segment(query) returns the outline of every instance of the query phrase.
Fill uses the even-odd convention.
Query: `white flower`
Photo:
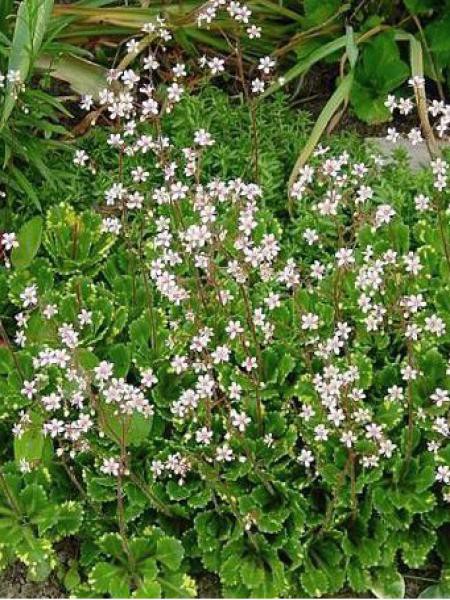
[[[56,438],[59,434],[63,433],[65,430],[64,422],[55,418],[49,422],[44,424],[43,431],[44,435],[49,435],[52,439]]]
[[[437,482],[438,481],[448,485],[449,483],[450,485],[450,467],[446,465],[444,466],[438,466],[436,476],[435,478]]]
[[[382,427],[374,423],[370,423],[365,427],[366,429],[366,437],[369,439],[380,440],[382,437]]]
[[[356,440],[357,440],[356,435],[351,431],[347,431],[343,432],[340,438],[341,442],[348,448],[351,448]]]
[[[188,362],[186,357],[185,356],[175,355],[172,360],[171,363],[171,367],[174,369],[175,373],[180,374],[188,369]]]
[[[248,357],[243,361],[242,366],[247,372],[251,372],[253,370],[257,368],[257,359],[254,357]]]
[[[414,77],[408,79],[408,85],[415,88],[424,87],[425,83],[425,81],[424,77],[419,75],[415,75]]]
[[[216,450],[216,460],[219,462],[228,462],[232,461],[234,457],[232,449],[230,448],[228,444],[224,444],[222,447],[218,447]]]
[[[422,135],[422,134],[419,128],[412,128],[408,134],[408,138],[413,146],[424,141]]]
[[[118,477],[120,473],[121,469],[121,465],[119,461],[113,458],[104,458],[103,463],[100,468],[100,471],[108,475]]]
[[[212,58],[214,59],[209,60],[207,64],[210,69],[212,75],[216,75],[224,71],[225,69],[224,65],[225,61],[224,60],[217,57]]]
[[[413,109],[414,105],[410,98],[404,99],[404,98],[400,98],[397,105],[399,110],[400,114],[405,115],[409,114]]]
[[[272,447],[274,440],[273,436],[271,433],[264,435],[263,441],[268,448]]]
[[[71,324],[63,323],[63,325],[58,328],[58,332],[62,342],[69,348],[73,349],[73,348],[77,347],[79,334],[76,332]]]
[[[131,54],[133,54],[137,52],[139,45],[139,44],[136,39],[133,38],[126,43],[127,52]]]
[[[271,71],[272,69],[275,65],[275,60],[273,60],[270,56],[266,56],[264,57],[259,59],[259,62],[258,69],[262,71],[264,74],[268,75]]]
[[[43,310],[43,314],[47,320],[51,319],[53,317],[57,314],[58,314],[58,309],[56,305],[54,304],[47,304]]]
[[[424,195],[425,194],[419,194],[414,198],[415,204],[416,209],[421,212],[426,211],[430,209],[430,199],[429,197]]]
[[[137,83],[139,82],[140,78],[132,69],[128,69],[123,72],[123,73],[121,78],[126,87],[131,88]]]
[[[201,429],[197,430],[195,435],[197,443],[198,443],[202,444],[206,446],[210,444],[213,434],[211,430],[206,427],[202,427]]]
[[[417,379],[418,373],[418,371],[411,366],[410,365],[406,365],[401,369],[401,373],[404,380],[407,381],[411,381]]]
[[[36,381],[30,381],[24,380],[22,389],[21,390],[21,394],[25,396],[30,400],[31,400],[36,393],[37,391],[36,385]]]
[[[173,102],[179,102],[184,91],[184,87],[175,82],[174,83],[170,85],[167,89],[168,93],[168,99]]]
[[[445,334],[446,326],[444,322],[441,318],[434,314],[429,317],[425,317],[425,329],[429,332],[439,337]]]
[[[263,92],[265,88],[265,84],[264,81],[258,78],[255,78],[251,83],[251,87],[252,93],[257,94],[259,94]]]
[[[307,314],[301,316],[302,324],[302,329],[311,331],[312,330],[317,330],[319,325],[319,319],[318,315],[311,313],[307,313]]]
[[[378,206],[376,211],[375,218],[375,225],[377,228],[384,224],[388,224],[396,213],[394,209],[388,204],[384,204],[379,206]]]
[[[392,457],[393,452],[397,446],[390,440],[386,440],[382,439],[380,442],[379,447],[379,451],[380,455],[385,455],[388,459]]]
[[[240,413],[239,413],[233,409],[230,414],[233,426],[237,428],[240,432],[244,432],[247,426],[250,422],[251,420],[244,412]]]
[[[238,383],[234,382],[232,382],[230,386],[228,391],[229,393],[230,399],[234,400],[238,400],[241,398],[241,394],[242,388]]]
[[[400,387],[395,385],[389,388],[388,387],[388,392],[387,396],[388,400],[393,401],[402,401],[404,398],[404,389]]]
[[[89,111],[93,105],[93,96],[89,94],[81,95],[81,99],[80,106],[83,110]]]
[[[353,250],[349,248],[341,248],[336,254],[337,263],[339,267],[347,267],[355,263],[355,259],[353,254]]]
[[[307,422],[315,415],[315,411],[311,405],[305,404],[303,404],[301,410],[299,414],[305,422]]]
[[[97,381],[102,382],[106,381],[112,377],[113,371],[113,364],[109,362],[105,361],[101,361],[98,366],[94,368],[94,371]]]
[[[314,428],[314,435],[315,433],[314,439],[317,441],[326,441],[328,438],[329,431],[328,430],[324,425],[320,424]]]
[[[22,300],[22,304],[24,308],[36,305],[38,301],[37,298],[37,287],[34,283],[33,285],[26,287],[20,295],[20,299]]]
[[[197,130],[194,135],[194,141],[197,145],[202,146],[212,146],[215,142],[210,133],[205,130],[204,128]]]
[[[431,103],[428,109],[428,110],[433,117],[437,116],[444,110],[445,106],[444,102],[434,99]]]
[[[163,472],[165,468],[164,464],[159,460],[153,460],[151,466],[151,470],[154,478],[160,476]]]
[[[22,458],[19,462],[19,468],[20,472],[24,474],[32,472],[31,471],[31,464],[26,459]]]
[[[110,233],[115,235],[119,235],[122,225],[119,219],[115,217],[107,217],[102,220],[101,232],[106,233]]]
[[[312,453],[310,450],[303,448],[297,460],[307,468],[309,468],[312,463],[314,462],[314,458]]]
[[[86,325],[92,324],[92,312],[85,309],[82,309],[78,315],[78,319],[81,327],[85,326]]]
[[[315,245],[313,244],[319,240],[319,235],[318,235],[316,230],[308,228],[303,232],[303,237],[310,246]]]
[[[152,70],[157,70],[160,66],[158,61],[152,56],[154,55],[148,55],[150,56],[144,57],[144,69],[147,70],[154,71]]]
[[[53,392],[48,395],[42,397],[41,401],[47,411],[50,412],[60,409],[62,404],[62,397],[58,394]]]
[[[249,38],[250,39],[260,38],[261,36],[261,27],[260,27],[253,25],[249,27],[248,27],[246,31]]]
[[[267,306],[269,310],[273,310],[276,308],[281,306],[280,297],[280,295],[275,293],[271,292],[268,297],[264,299],[264,302]]]
[[[186,72],[186,68],[185,64],[181,63],[177,63],[172,69],[175,78],[179,78],[186,77],[187,73]]]
[[[431,400],[439,407],[443,406],[444,403],[450,402],[449,393],[447,390],[444,390],[440,388],[436,388],[436,389],[430,397]]]
[[[404,258],[405,266],[405,270],[413,275],[417,275],[423,267],[421,263],[420,264],[420,259],[418,255],[413,252],[409,252]]]
[[[149,368],[148,368],[141,372],[141,385],[145,388],[150,388],[158,382],[157,378],[154,374],[153,369]]]
[[[397,106],[397,104],[395,96],[391,95],[388,95],[387,99],[384,103],[384,105],[388,108],[391,113],[394,111]]]
[[[1,243],[7,251],[8,251],[19,246],[19,243],[17,239],[16,235],[13,231],[12,233],[4,233],[1,238]]]
[[[398,140],[400,136],[400,134],[395,127],[388,127],[387,132],[386,139],[392,143],[396,143]]]
[[[73,160],[74,164],[78,166],[84,166],[89,159],[89,157],[85,150],[76,150],[75,152],[75,156]]]
[[[211,355],[213,359],[214,364],[219,364],[228,362],[230,358],[230,349],[225,345],[221,345],[223,346],[218,346],[212,353]]]

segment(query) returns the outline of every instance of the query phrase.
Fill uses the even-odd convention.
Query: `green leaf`
[[[363,568],[356,558],[353,558],[349,563],[347,570],[347,579],[352,591],[359,593],[366,592],[370,584],[370,578],[369,573],[367,569]]]
[[[18,234],[17,239],[18,237],[19,246],[13,249],[11,256],[11,261],[14,267],[19,268],[23,268],[29,266],[37,253],[41,242],[43,221],[41,217],[35,217],[23,225]]]
[[[14,368],[14,361],[13,357],[12,350],[10,350],[8,346],[2,345],[0,348],[0,374],[7,374],[11,372]]]
[[[412,12],[416,14],[427,12],[434,7],[434,0],[404,0],[406,7]]]
[[[376,570],[373,576],[370,591],[378,598],[405,598],[405,584],[403,576],[394,569],[392,568],[381,568]]]
[[[309,27],[322,24],[329,19],[335,14],[336,14],[341,6],[341,0],[304,0],[303,4],[306,18],[307,18],[307,23]]]
[[[450,50],[450,38],[448,34],[450,27],[450,16],[447,12],[443,18],[433,20],[425,29],[426,36],[432,51],[436,53],[443,53],[447,54]]]
[[[108,437],[118,444],[123,438],[126,445],[138,446],[149,436],[152,423],[152,417],[146,417],[140,413],[134,412],[131,416],[125,415],[118,416],[115,408],[111,405],[103,404],[103,428]]]
[[[398,221],[394,222],[389,225],[387,233],[393,245],[393,248],[400,254],[405,254],[408,252],[410,243],[409,234],[409,227],[403,223]]]
[[[426,384],[429,392],[433,391],[442,381],[446,375],[446,364],[444,359],[438,350],[433,348],[420,357],[420,366],[422,371],[426,376]]]
[[[161,585],[157,581],[151,580],[144,578],[144,580],[137,590],[133,593],[133,597],[140,598],[161,598],[162,594]]]
[[[104,553],[110,556],[115,558],[120,561],[127,557],[126,556],[120,536],[118,533],[107,533],[102,536],[98,541],[98,545]]]
[[[399,50],[394,38],[392,30],[378,35],[370,39],[363,47],[360,60],[355,70],[355,78],[350,97],[351,104],[359,118],[369,123],[378,123],[390,119],[390,112],[384,105],[386,95],[404,82],[409,74],[409,68],[400,58]]]
[[[194,580],[186,575],[181,573],[166,573],[163,577],[159,577],[158,580],[161,585],[163,591],[164,597],[171,598],[190,598],[196,596],[196,588]]]
[[[72,501],[66,501],[59,506],[56,512],[57,518],[56,530],[59,537],[64,537],[75,534],[80,529],[83,519],[83,509],[80,503]]]
[[[169,537],[160,538],[157,543],[156,558],[159,562],[163,563],[166,567],[173,571],[179,570],[184,554],[183,546],[179,540]]]
[[[108,356],[110,360],[114,363],[114,372],[115,376],[119,378],[126,376],[130,367],[131,359],[131,355],[130,348],[124,344],[120,343],[121,344],[116,344],[108,349]]]
[[[47,507],[47,495],[43,487],[36,482],[25,487],[19,494],[20,503],[24,512],[32,517],[36,516],[40,512]]]
[[[77,587],[81,583],[81,579],[79,574],[77,561],[73,560],[69,568],[64,576],[63,583],[65,588],[70,591]]]
[[[123,568],[116,565],[105,562],[98,562],[90,572],[89,577],[89,582],[95,591],[101,593],[105,593],[109,592],[111,581],[115,581],[123,575]]]
[[[265,570],[263,565],[256,557],[252,556],[248,556],[241,561],[240,571],[242,582],[248,587],[252,589],[256,588],[262,584],[264,580],[265,576]]]
[[[45,438],[41,428],[33,427],[24,431],[23,435],[14,437],[14,454],[16,462],[20,462],[21,460],[25,460],[28,462],[41,460],[44,448]]]
[[[328,577],[326,575],[322,570],[309,566],[301,576],[300,580],[303,587],[308,594],[312,597],[320,597],[328,591],[329,585]]]
[[[230,586],[234,586],[238,584],[241,580],[240,575],[241,555],[236,552],[227,557],[224,561],[223,559],[220,566],[220,578],[223,584]]]

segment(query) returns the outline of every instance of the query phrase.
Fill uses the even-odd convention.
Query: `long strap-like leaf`
[[[342,80],[324,107],[316,121],[310,136],[307,142],[299,156],[292,171],[289,181],[289,192],[296,179],[300,170],[304,165],[310,156],[321,137],[331,119],[343,103],[347,101],[352,86],[354,74],[351,70]]]
[[[32,63],[38,54],[42,44],[48,23],[51,17],[54,0],[22,0],[17,12],[14,34],[9,56],[8,67],[8,71],[17,71],[20,75],[21,82],[25,82],[28,76]],[[16,102],[15,87],[13,83],[9,83],[6,90],[5,98],[0,123],[0,129],[3,128],[10,116]]]

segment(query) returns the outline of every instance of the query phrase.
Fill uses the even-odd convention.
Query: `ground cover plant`
[[[387,160],[352,136],[341,136],[320,145],[308,143],[310,120],[289,110],[284,96],[259,101],[262,92],[276,80],[273,58],[263,56],[248,74],[230,71],[242,90],[237,100],[212,87],[211,78],[225,72],[225,59],[210,55],[201,59],[204,75],[190,98],[188,67],[176,55],[169,73],[166,45],[172,33],[162,16],[144,27],[152,42],[123,69],[110,69],[106,89],[81,97],[81,107],[97,126],[73,146],[63,194],[55,198],[51,186],[39,189],[39,205],[2,213],[0,288],[0,565],[23,561],[32,581],[56,575],[67,595],[78,597],[195,597],[205,576],[214,577],[222,597],[321,597],[342,593],[405,597],[405,581],[424,581],[422,597],[449,596],[450,446],[449,442],[450,244],[446,160],[434,155],[430,169],[413,174],[404,158]],[[408,97],[389,96],[383,101],[389,112],[423,111],[424,78],[416,74],[410,78]],[[411,143],[424,144],[448,126],[449,106],[436,100],[426,107],[431,130],[410,129]],[[253,35],[245,5],[234,5],[236,22]],[[387,135],[394,144],[401,134],[391,126]]]

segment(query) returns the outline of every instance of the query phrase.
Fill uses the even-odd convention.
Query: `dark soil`
[[[26,567],[21,563],[17,562],[6,569],[0,577],[0,598],[61,598],[65,597],[65,593],[59,583],[55,578],[42,582],[28,582],[26,576]]]

